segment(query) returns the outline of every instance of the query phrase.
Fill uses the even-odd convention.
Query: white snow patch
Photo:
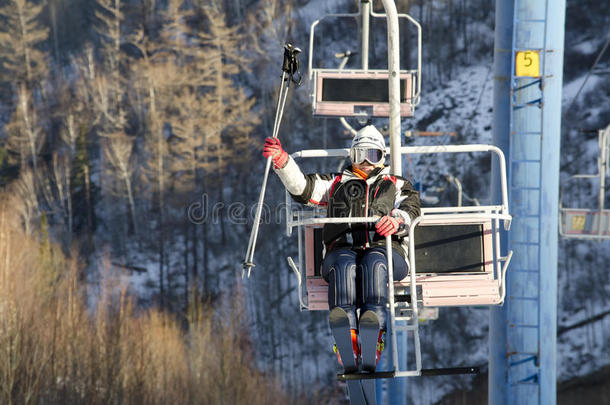
[[[578,78],[571,81],[563,86],[562,95],[562,100],[565,107],[568,107],[583,85],[584,81],[588,76],[584,75]],[[594,75],[590,75],[587,80],[579,95],[578,94],[578,99],[582,100],[583,95],[590,91],[594,91],[601,81],[602,77]]]
[[[588,40],[571,46],[572,49],[577,51],[583,54],[592,54],[598,51],[599,49],[599,41],[589,40]]]

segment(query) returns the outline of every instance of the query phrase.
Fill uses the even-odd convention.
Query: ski
[[[364,372],[374,373],[376,368],[376,355],[380,326],[378,316],[372,311],[366,311],[360,318],[359,324],[362,362],[362,367]],[[376,404],[376,397],[375,380],[361,380],[361,384],[363,389],[367,404],[372,405]]]
[[[358,365],[354,359],[351,336],[351,330],[347,313],[341,307],[335,307],[330,311],[329,320],[329,324],[339,352],[343,365],[345,373],[358,373]],[[351,405],[367,405],[367,401],[365,397],[360,380],[352,380],[347,382],[349,396]]]
[[[378,316],[372,311],[366,311],[360,318],[359,326],[360,330],[360,336],[362,360],[363,371],[375,372],[376,366],[376,354],[380,328]]]
[[[360,380],[361,387],[364,395],[365,400],[367,405],[376,405],[376,384],[374,379],[367,379],[365,380]]]
[[[341,307],[336,307],[331,310],[329,317],[329,324],[334,338],[346,373],[358,372],[358,366],[354,357],[352,344],[351,331],[348,315]]]

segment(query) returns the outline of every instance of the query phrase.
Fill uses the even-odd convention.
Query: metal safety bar
[[[508,204],[507,179],[505,157],[501,149],[493,145],[477,144],[469,145],[445,145],[423,146],[404,146],[400,148],[401,155],[418,154],[448,153],[490,152],[496,154],[499,160],[501,181],[502,199],[500,207],[502,214],[509,215]],[[315,149],[298,151],[292,154],[293,158],[345,157],[349,157],[349,148],[342,148],[338,149]],[[477,206],[476,210],[484,210],[491,206]],[[505,221],[505,229],[508,230],[510,226],[510,220]],[[390,148],[386,148],[386,155],[390,153]]]
[[[412,304],[410,308],[412,315],[406,325],[397,326],[395,310],[393,269],[391,236],[386,236],[386,244],[388,263],[388,304],[390,315],[390,341],[392,349],[393,377],[409,377],[422,375],[421,358],[421,351],[418,327],[419,316],[417,302],[417,275],[415,257],[415,238],[409,237],[409,286]],[[477,221],[485,219],[496,220],[495,228],[499,229],[498,221],[502,220],[506,222],[511,220],[511,215],[489,212],[478,214],[467,213],[459,214],[424,214],[414,219],[410,225],[409,235],[414,235],[415,229],[421,222],[432,217],[436,221]],[[399,365],[396,333],[399,329],[413,332],[415,359],[415,369],[401,370]],[[499,239],[497,232],[493,232],[495,239],[495,247],[493,257],[493,269],[494,279],[498,279],[498,285],[501,296],[499,304],[503,303],[506,292],[505,282],[507,269],[512,257],[512,251],[505,257],[501,257]],[[334,218],[310,218],[293,220],[289,219],[289,227],[333,223],[369,223],[378,221],[380,216],[370,217]],[[302,274],[291,258],[287,258],[289,263],[299,280],[299,300],[302,308],[307,308],[303,301],[301,282]],[[504,261],[504,265],[500,267],[500,261]],[[299,252],[301,248],[299,243]]]
[[[410,270],[410,291],[412,299],[411,309],[413,314],[411,318],[412,323],[405,326],[396,326],[395,306],[394,297],[394,288],[392,250],[392,243],[391,234],[385,237],[386,245],[386,253],[388,265],[388,302],[390,317],[390,338],[392,350],[392,358],[394,370],[394,377],[419,376],[421,373],[421,354],[418,327],[418,319],[416,277],[415,271]],[[416,370],[399,370],[396,336],[396,329],[409,330],[413,332],[414,336],[414,341],[416,364]],[[378,221],[382,217],[378,216],[373,216],[369,217],[333,218],[317,218],[299,219],[295,221],[290,220],[291,226],[299,226],[333,223],[344,223],[348,224],[359,223],[373,223]],[[297,268],[292,258],[288,258],[288,262],[300,281],[301,274],[301,270]],[[301,284],[299,280],[299,300],[302,307],[306,307],[302,301]],[[411,264],[415,261],[410,258]],[[416,269],[413,265],[412,270]]]

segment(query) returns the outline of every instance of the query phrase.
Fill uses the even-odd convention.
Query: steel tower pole
[[[509,159],[510,102],[511,53],[513,20],[513,0],[497,0],[495,9],[494,54],[493,68],[494,74],[493,105],[493,143],[501,149]],[[506,306],[490,308],[489,348],[488,400],[490,405],[506,405],[506,399],[507,339]],[[492,201],[497,201],[501,193],[500,173],[498,162],[494,159],[492,167],[492,190],[493,196]],[[501,231],[502,251],[506,252],[508,244],[507,232]]]
[[[503,149],[509,161],[509,202],[513,220],[512,230],[508,236],[508,247],[515,252],[507,278],[507,297],[504,308],[492,309],[490,332],[489,404],[552,405],[556,403],[557,264],[559,177],[559,159],[565,1],[533,0],[496,0],[496,24],[494,108],[494,142]]]
[[[541,249],[541,331],[540,364],[541,404],[556,404],[556,379],[557,299],[558,218],[560,163],[560,147],[561,131],[563,71],[566,0],[555,0],[548,6],[546,30],[546,52],[543,65],[544,83],[543,109],[542,166],[545,169],[541,171],[542,193],[541,210],[542,214],[541,223],[542,244]]]

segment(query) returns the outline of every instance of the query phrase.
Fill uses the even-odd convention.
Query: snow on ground
[[[345,1],[312,0],[296,11],[297,19],[308,26],[316,20],[320,19],[321,16],[336,13],[346,13]]]
[[[423,90],[421,103],[415,110],[415,117],[403,120],[403,131],[415,130],[430,132],[443,132],[456,133],[456,136],[413,137],[412,145],[468,144],[477,143],[490,144],[492,140],[492,128],[493,84],[490,60],[489,64],[460,68],[454,78],[429,91]],[[481,166],[481,162],[489,161],[489,154],[484,153],[466,154],[453,154],[417,155],[407,156],[403,173],[415,183],[422,183],[428,187],[440,187],[448,190],[452,189],[444,179],[446,175],[456,176],[463,184],[464,193],[483,202],[489,202],[491,178],[489,176],[489,167]]]
[[[602,76],[594,75],[587,76],[583,75],[568,83],[564,83],[562,94],[562,99],[563,105],[567,107],[574,101],[580,101],[584,96],[587,93],[595,90],[604,79]],[[581,87],[586,79],[587,80],[584,86],[581,90]],[[574,100],[579,91],[578,99]]]
[[[600,321],[592,323],[588,326],[571,330],[558,337],[557,346],[558,356],[557,373],[559,381],[564,381],[576,376],[589,374],[606,365],[610,364],[610,348],[608,344],[610,337],[610,317],[608,315]],[[582,312],[581,316],[569,318],[569,323],[572,324],[590,317],[599,311],[604,312],[610,310],[610,307],[606,308],[592,308]]]
[[[600,46],[600,40],[588,40],[571,46],[571,50],[587,55],[590,55],[599,52]]]
[[[458,143],[463,143],[470,138],[476,138],[479,143],[491,143],[491,122],[492,118],[491,109],[493,102],[493,81],[491,60],[489,63],[464,68],[460,68],[455,78],[442,84],[436,90],[428,92],[423,91],[421,104],[416,108],[414,121],[420,130],[431,131],[459,131]],[[432,120],[435,114],[440,116],[436,119]],[[410,120],[404,120],[408,126]]]

